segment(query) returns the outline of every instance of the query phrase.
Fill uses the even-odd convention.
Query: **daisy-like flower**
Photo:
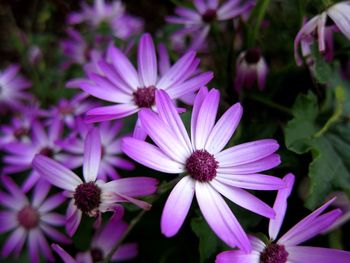
[[[168,70],[166,74],[159,78],[158,74],[156,53],[153,41],[149,34],[144,34],[142,37],[138,46],[138,73],[135,69],[126,56],[117,48],[111,45],[107,55],[112,64],[105,61],[99,63],[100,68],[104,74],[99,74],[92,72],[88,73],[89,79],[81,81],[76,80],[74,84],[78,86],[83,90],[93,96],[109,102],[116,103],[116,105],[106,106],[93,109],[87,112],[86,117],[86,122],[97,122],[123,118],[133,114],[144,108],[154,108],[155,90],[166,90],[172,99],[176,99],[188,93],[194,92],[209,82],[214,75],[210,72],[203,73],[196,76],[192,76],[198,67],[199,61],[196,57],[194,52],[189,52],[182,57]]]
[[[284,178],[287,184],[287,188],[278,191],[278,194],[274,204],[274,209],[276,212],[276,219],[270,220],[269,227],[269,232],[270,240],[268,244],[255,237],[250,237],[253,249],[249,254],[239,250],[227,251],[222,253],[217,256],[216,263],[242,262],[249,263],[303,263],[307,262],[328,263],[339,263],[350,262],[350,252],[340,250],[324,248],[304,246],[298,246],[303,242],[321,233],[333,224],[341,214],[340,209],[335,209],[329,212],[322,214],[330,205],[335,199],[329,201],[302,220],[276,241],[278,234],[284,218],[287,207],[287,199],[292,190],[294,179],[294,175],[288,173]]]
[[[5,109],[16,109],[22,104],[23,100],[29,100],[33,96],[23,91],[31,86],[31,82],[25,78],[18,74],[20,69],[18,65],[13,64],[8,67],[4,70],[0,72],[0,113]]]
[[[326,27],[327,18],[330,18],[334,23],[337,28],[350,40],[350,1],[344,1],[331,6],[326,10],[320,14],[314,17],[304,24],[298,33],[294,41],[294,54],[297,65],[302,65],[302,59],[299,53],[299,45],[301,45],[301,49],[303,57],[310,55],[311,51],[311,46],[316,36],[318,43],[318,48],[320,52],[327,52],[327,48],[332,49],[332,45],[326,44],[332,40],[330,37],[331,31],[334,30],[333,27]]]
[[[148,109],[144,109],[139,113],[142,124],[147,133],[157,146],[134,138],[125,138],[122,142],[122,150],[133,159],[142,164],[156,170],[168,173],[186,173],[171,192],[166,202],[161,219],[161,231],[168,237],[175,235],[183,223],[191,205],[194,194],[195,195],[201,211],[212,230],[225,242],[231,246],[237,246],[245,251],[250,251],[250,244],[246,234],[226,203],[222,195],[241,206],[266,217],[273,218],[275,214],[272,208],[248,192],[242,189],[267,190],[275,190],[285,187],[284,181],[276,177],[260,174],[260,172],[273,168],[281,162],[278,155],[273,153],[280,147],[275,140],[263,140],[246,143],[223,150],[237,127],[242,114],[242,106],[238,103],[234,105],[214,124],[219,103],[219,93],[215,88],[208,92],[206,88],[202,88],[196,97],[192,113],[191,126],[191,140],[169,96],[163,91],[156,91],[156,102],[159,115]]]
[[[74,258],[70,255],[57,244],[52,244],[51,246],[62,259],[66,263],[78,263],[82,262],[86,263],[101,262],[105,257],[111,250],[114,244],[118,242],[127,229],[128,225],[121,218],[122,213],[116,213],[109,219],[108,223],[100,228],[94,235],[91,242],[90,249],[87,251],[78,253]],[[136,257],[138,252],[138,248],[136,243],[128,243],[120,245],[116,252],[113,255],[111,259],[113,262],[118,261],[130,260]]]
[[[151,194],[156,192],[158,180],[151,178],[139,177],[114,180],[107,183],[101,180],[96,180],[100,165],[101,157],[101,144],[99,130],[96,128],[92,128],[86,137],[85,141],[83,169],[84,182],[73,172],[52,159],[42,155],[36,155],[33,161],[33,166],[42,176],[42,177],[53,185],[66,191],[68,196],[72,198],[67,209],[67,222],[66,227],[67,233],[71,236],[75,233],[80,223],[81,219],[83,213],[92,216],[97,216],[99,221],[101,219],[100,214],[112,210],[117,204],[117,202],[131,202],[145,209],[150,207],[147,203],[133,198]]]
[[[30,262],[40,263],[40,254],[42,254],[47,261],[55,261],[45,236],[59,243],[66,244],[70,242],[68,238],[54,228],[65,225],[65,216],[51,211],[63,203],[65,199],[62,194],[56,194],[47,198],[50,187],[46,182],[40,181],[33,190],[32,200],[30,201],[20,188],[7,176],[2,176],[2,185],[7,189],[8,193],[0,192],[1,205],[8,209],[0,212],[0,233],[2,234],[8,231],[12,231],[11,235],[5,242],[2,248],[1,256],[6,257],[13,253],[17,258],[26,242],[30,258]]]
[[[238,92],[245,86],[251,88],[257,80],[259,90],[263,90],[265,86],[266,78],[268,71],[268,67],[266,62],[259,48],[253,48],[241,53],[237,60],[236,67],[235,88]]]
[[[242,2],[238,0],[229,0],[219,6],[219,0],[194,0],[193,2],[195,10],[183,7],[178,7],[174,10],[177,16],[170,16],[166,18],[167,22],[175,24],[183,24],[189,34],[189,32],[194,36],[191,44],[190,49],[196,50],[202,45],[206,38],[210,30],[211,23],[215,21],[223,22],[221,21],[231,20],[245,13],[252,8],[253,4],[249,1]],[[195,31],[197,34],[193,34]]]
[[[4,163],[3,174],[12,174],[29,170],[30,172],[22,187],[25,192],[29,191],[38,180],[39,180],[40,176],[35,170],[32,170],[32,161],[35,155],[38,154],[44,155],[52,158],[66,165],[71,168],[75,168],[79,166],[79,159],[75,158],[62,152],[60,147],[55,142],[60,138],[62,131],[62,123],[57,117],[49,127],[47,132],[40,121],[36,120],[31,123],[31,136],[29,142],[14,142],[6,144],[3,148],[5,155],[3,159]]]
[[[107,180],[107,178],[116,179],[120,177],[118,173],[114,168],[119,168],[127,170],[133,170],[135,165],[131,162],[120,157],[122,153],[120,143],[121,145],[121,140],[118,136],[118,134],[121,129],[123,125],[121,121],[116,121],[114,122],[104,122],[99,125],[99,127],[101,138],[101,161],[100,166],[97,177],[98,179]],[[84,123],[82,119],[78,118],[76,121],[76,130],[73,135],[61,141],[57,142],[62,148],[66,152],[78,157],[79,156],[81,160],[81,164],[83,163],[84,147],[84,141],[89,131],[92,127],[91,125]]]

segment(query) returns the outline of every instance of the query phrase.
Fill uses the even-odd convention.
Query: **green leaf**
[[[312,139],[312,135],[317,131],[316,127],[314,123],[318,114],[318,110],[317,99],[315,95],[311,92],[306,95],[303,94],[299,95],[294,105],[292,110],[294,118],[290,121],[288,123],[285,129],[285,135],[286,145],[288,149],[296,153],[300,154],[305,153],[310,150],[310,145],[309,141]]]
[[[219,245],[220,247],[221,242],[216,236],[202,217],[196,217],[198,218],[193,218],[191,221],[191,226],[193,231],[197,236],[199,239],[199,245],[200,263],[204,262],[214,255],[218,249]]]
[[[324,59],[322,55],[318,50],[317,46],[315,44],[312,49],[312,55],[314,59],[314,75],[318,82],[322,84],[327,84],[330,80],[333,74],[332,73],[332,69],[330,65]]]

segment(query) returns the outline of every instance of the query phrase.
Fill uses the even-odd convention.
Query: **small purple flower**
[[[0,113],[6,109],[17,109],[21,105],[23,101],[32,98],[30,94],[25,92],[24,90],[31,86],[31,82],[25,78],[18,74],[20,69],[18,65],[13,64],[8,67],[4,70],[0,72]]]
[[[33,159],[36,154],[41,154],[53,158],[58,161],[63,163],[71,168],[75,168],[79,165],[78,160],[69,155],[62,153],[61,149],[55,142],[59,140],[62,132],[62,123],[57,117],[50,126],[47,133],[40,121],[36,120],[31,123],[31,137],[29,142],[14,142],[6,144],[3,148],[5,155],[3,159],[4,164],[3,173],[6,174],[11,174],[31,170],[26,180],[23,186],[23,190],[26,192],[30,190],[40,177],[40,175],[33,169],[31,164]]]
[[[304,246],[299,246],[299,244],[315,236],[330,227],[342,213],[338,208],[321,215],[335,199],[329,201],[302,220],[276,241],[275,241],[281,227],[287,207],[287,199],[291,193],[294,182],[294,175],[288,173],[284,178],[288,187],[279,191],[274,204],[274,209],[276,213],[275,219],[271,219],[269,225],[269,230],[270,242],[266,244],[256,237],[250,237],[253,249],[249,254],[239,250],[228,251],[220,253],[216,259],[216,263],[242,262],[249,263],[269,263],[273,262],[280,263],[285,263],[289,262],[298,263],[312,262],[323,263],[342,263],[350,261],[350,252],[333,249]]]
[[[194,0],[193,2],[195,10],[183,7],[178,7],[174,10],[177,16],[170,16],[166,18],[167,22],[175,24],[180,24],[184,25],[185,29],[193,35],[193,40],[191,44],[190,49],[197,50],[202,45],[206,38],[210,30],[211,23],[215,21],[219,21],[219,22],[233,19],[245,13],[252,8],[253,5],[251,1],[248,1],[242,5],[241,1],[233,0],[229,0],[219,6],[219,0]],[[197,31],[197,34],[192,34]]]
[[[42,155],[36,155],[32,164],[34,169],[38,171],[46,181],[66,191],[72,199],[69,204],[67,211],[67,220],[66,229],[69,236],[74,235],[80,223],[81,219],[83,213],[92,216],[97,216],[99,222],[101,214],[108,211],[112,211],[118,202],[131,202],[145,209],[151,207],[147,203],[133,198],[151,194],[156,191],[158,182],[156,179],[143,177],[127,178],[111,181],[107,183],[101,180],[96,180],[100,165],[101,155],[101,141],[98,129],[92,128],[86,137],[85,142],[84,153],[83,170],[84,182],[73,172],[52,159]]]
[[[240,91],[244,86],[250,88],[251,88],[257,80],[259,90],[263,90],[265,86],[266,81],[266,77],[268,73],[268,67],[266,62],[259,48],[253,48],[241,53],[237,59],[236,68],[235,87],[236,91]]]
[[[214,75],[210,72],[203,73],[196,76],[192,76],[199,64],[199,60],[192,51],[187,53],[182,57],[161,77],[158,76],[156,52],[152,38],[149,34],[144,34],[141,39],[138,48],[138,73],[135,69],[126,56],[117,48],[111,45],[106,55],[111,60],[111,64],[105,61],[100,61],[99,65],[104,74],[99,74],[92,72],[89,73],[89,79],[84,81],[75,81],[75,85],[79,84],[81,89],[93,96],[117,104],[93,109],[87,112],[86,117],[86,122],[99,122],[114,119],[119,119],[133,114],[144,108],[154,108],[155,90],[166,90],[172,99],[176,99],[188,93],[192,93],[208,83]]]
[[[114,122],[104,122],[100,124],[99,128],[101,136],[101,159],[100,168],[97,177],[98,179],[107,180],[107,178],[116,179],[120,177],[118,173],[114,168],[119,168],[127,170],[133,170],[135,165],[131,162],[120,157],[122,153],[120,143],[121,145],[121,139],[117,137],[122,127],[122,121],[116,121]],[[76,130],[73,135],[57,143],[65,150],[65,151],[77,157],[81,157],[81,164],[83,163],[84,147],[84,141],[88,132],[92,126],[83,122],[81,118],[76,119]]]
[[[74,258],[65,251],[57,244],[52,244],[51,246],[55,251],[62,259],[66,263],[77,263],[81,262],[88,263],[99,262],[104,259],[107,254],[111,251],[113,245],[118,242],[127,229],[128,225],[123,221],[121,219],[120,213],[116,213],[109,219],[108,223],[101,227],[94,235],[91,242],[90,249],[87,251],[78,253]],[[121,261],[128,260],[132,259],[136,257],[138,252],[138,248],[136,243],[127,243],[119,246],[119,247],[112,257],[112,261]]]
[[[57,194],[47,197],[50,187],[46,182],[40,181],[36,186],[33,191],[32,201],[30,201],[18,186],[7,176],[2,176],[1,180],[3,185],[8,191],[8,193],[0,192],[1,205],[8,209],[0,212],[0,234],[4,233],[8,231],[12,231],[10,236],[3,245],[1,253],[1,257],[6,257],[13,253],[17,258],[26,242],[30,258],[30,262],[40,263],[40,259],[39,250],[46,260],[52,262],[54,258],[45,236],[49,237],[59,243],[67,244],[71,241],[65,236],[54,228],[65,225],[65,217],[51,211],[62,204],[65,199],[63,195]]]
[[[298,48],[301,44],[301,50],[303,57],[308,57],[311,53],[311,46],[314,41],[316,35],[317,36],[318,46],[319,52],[328,52],[328,58],[332,57],[333,49],[332,37],[331,35],[334,30],[334,26],[326,27],[327,16],[332,20],[337,28],[350,40],[350,4],[349,0],[344,2],[341,2],[334,5],[329,8],[322,13],[314,17],[307,22],[303,26],[298,33],[294,41],[294,54],[297,65],[302,65],[302,59],[300,56]]]
[[[134,138],[125,138],[122,142],[122,149],[129,157],[146,166],[162,172],[177,174],[182,173],[187,174],[178,183],[170,194],[164,208],[161,220],[162,233],[169,237],[173,236],[178,232],[184,221],[195,195],[201,211],[205,219],[216,234],[230,246],[237,246],[247,252],[251,249],[248,237],[224,200],[222,195],[239,205],[258,214],[271,218],[275,216],[273,209],[253,195],[242,189],[267,190],[274,190],[286,187],[284,181],[276,177],[260,174],[262,171],[271,169],[281,163],[278,155],[274,153],[279,147],[278,143],[274,140],[260,140],[239,145],[223,150],[239,123],[242,113],[242,106],[238,103],[229,108],[215,125],[215,121],[219,103],[219,93],[215,88],[208,92],[207,88],[202,88],[196,97],[192,113],[191,126],[191,140],[169,96],[163,91],[156,91],[156,102],[159,115],[149,109],[143,109],[139,114],[143,126],[147,133],[157,146]]]

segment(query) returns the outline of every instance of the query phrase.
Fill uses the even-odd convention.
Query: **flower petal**
[[[213,187],[215,189],[220,193],[233,202],[240,206],[260,215],[270,218],[274,218],[275,214],[274,210],[269,206],[253,195],[246,191],[242,189],[235,187],[230,187],[223,184],[214,179],[210,183]]]
[[[99,107],[89,110],[86,114],[85,121],[88,123],[96,122],[100,122],[110,120],[123,118],[127,116],[131,115],[135,113],[139,110],[137,106],[132,104],[120,104],[116,105]]]
[[[204,100],[208,94],[208,90],[206,87],[202,87],[199,91],[195,98],[195,99],[192,111],[191,120],[191,140],[194,147],[194,144],[195,146],[194,141],[196,130],[198,115],[201,107]]]
[[[64,263],[77,263],[75,259],[71,256],[57,244],[52,244],[51,246],[54,251],[60,256]]]
[[[275,201],[274,204],[273,208],[276,213],[276,217],[274,219],[270,219],[269,226],[269,235],[272,240],[275,240],[278,234],[284,218],[287,207],[287,200],[293,188],[295,177],[293,174],[289,173],[283,179],[286,183],[287,185],[288,186],[284,189],[279,190]]]
[[[147,33],[146,33],[142,35],[142,36],[138,46],[138,67],[139,75],[145,87],[153,86],[156,84],[157,78],[157,61],[155,49],[153,41],[151,35]]]
[[[228,142],[232,136],[239,123],[243,113],[243,109],[240,103],[236,103],[228,109],[215,125],[208,138],[205,148],[208,151],[212,154],[216,154],[222,150]]]
[[[111,181],[101,186],[102,188],[107,190],[111,192],[115,192],[117,194],[123,195],[131,197],[137,197],[144,196],[152,194],[156,192],[158,183],[159,183],[157,179],[148,177],[131,177],[129,178],[123,178]]]
[[[32,164],[34,169],[36,169],[43,177],[46,180],[57,187],[73,192],[78,185],[83,183],[81,179],[75,174],[71,171],[62,165],[55,161],[45,156],[41,155],[36,155],[34,159]]]
[[[127,137],[122,140],[122,149],[124,153],[134,160],[148,167],[162,172],[169,173],[173,173],[175,174],[184,172],[184,165],[171,159],[166,155],[157,147],[153,145],[143,141],[131,137]]]
[[[101,141],[99,129],[95,128],[92,128],[87,135],[85,139],[84,146],[84,150],[83,171],[83,175],[86,183],[87,182],[95,181],[98,173],[101,159]]]
[[[195,188],[197,200],[201,211],[204,217],[209,225],[216,234],[227,244],[232,247],[237,246],[248,254],[251,250],[251,246],[247,236],[243,229],[224,200],[218,192],[214,189],[207,183],[196,182]]]
[[[231,263],[235,262],[244,263],[259,263],[260,261],[260,253],[256,251],[251,251],[251,253],[247,254],[240,250],[233,250],[231,251],[227,251],[223,252],[218,255],[217,255],[215,263]]]
[[[288,262],[303,263],[307,262],[328,263],[342,263],[349,262],[350,258],[350,252],[341,250],[326,248],[311,247],[303,246],[285,246],[288,253]]]
[[[170,237],[174,236],[179,230],[181,228],[191,206],[194,194],[195,188],[195,183],[193,179],[189,176],[184,176],[176,185],[171,192],[166,202],[162,213],[161,222],[161,228],[162,232],[165,236]]]

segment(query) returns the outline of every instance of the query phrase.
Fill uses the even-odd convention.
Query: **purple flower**
[[[179,16],[170,16],[166,18],[167,22],[175,24],[182,24],[192,35],[194,32],[198,33],[194,35],[190,48],[196,50],[202,45],[210,30],[211,23],[215,21],[219,21],[219,22],[233,19],[247,12],[253,5],[251,1],[241,4],[241,1],[235,0],[229,0],[224,3],[219,7],[219,0],[194,0],[193,3],[195,7],[195,10],[187,8],[181,7],[177,7],[174,12]]]
[[[344,2],[341,2],[334,5],[329,8],[322,13],[314,17],[307,22],[303,26],[298,33],[294,41],[294,54],[297,65],[302,65],[302,60],[299,54],[299,45],[301,45],[301,50],[304,57],[310,55],[311,51],[311,46],[314,41],[315,35],[317,36],[318,40],[318,47],[320,52],[328,52],[329,57],[333,52],[333,46],[331,34],[335,27],[326,27],[327,16],[332,20],[337,28],[350,40],[350,4],[349,0]]]
[[[266,78],[268,71],[268,67],[264,58],[261,53],[260,49],[254,48],[241,53],[238,58],[236,64],[235,90],[239,91],[245,86],[251,88],[257,80],[259,90],[263,90],[265,86]]]
[[[65,224],[65,217],[51,211],[59,206],[65,200],[64,196],[60,194],[56,194],[48,198],[47,197],[50,187],[46,182],[40,181],[34,189],[33,194],[32,201],[30,201],[18,186],[7,176],[2,176],[1,180],[3,185],[8,191],[8,193],[0,192],[1,205],[8,209],[0,212],[0,233],[2,234],[8,231],[12,231],[10,236],[3,245],[1,253],[1,257],[7,257],[12,253],[18,257],[25,243],[27,243],[30,258],[30,262],[40,262],[39,250],[45,259],[52,262],[54,258],[51,251],[45,236],[49,237],[55,241],[61,243],[70,243],[69,239],[54,228]]]
[[[285,187],[284,181],[278,178],[259,173],[272,168],[281,163],[278,155],[273,153],[280,147],[275,140],[260,140],[239,145],[223,150],[239,123],[242,113],[242,106],[238,103],[234,105],[215,123],[216,115],[219,104],[219,93],[215,88],[208,92],[206,88],[202,88],[196,97],[192,113],[191,126],[191,140],[169,96],[163,91],[156,91],[156,102],[159,115],[148,109],[143,109],[139,114],[143,126],[147,133],[157,146],[131,137],[122,140],[122,150],[129,156],[138,162],[153,169],[168,173],[186,173],[171,192],[165,205],[161,220],[162,233],[169,237],[175,235],[179,230],[184,221],[192,202],[193,196],[196,195],[199,207],[205,219],[216,234],[230,246],[237,246],[245,251],[250,251],[250,243],[243,229],[223,199],[222,195],[239,205],[258,214],[271,218],[275,216],[273,209],[250,193],[242,189],[267,190],[275,190]]]
[[[133,170],[135,165],[131,162],[120,157],[122,153],[120,144],[122,143],[119,137],[118,139],[118,134],[122,127],[122,121],[116,121],[114,122],[104,122],[100,124],[99,128],[101,136],[101,161],[100,166],[97,177],[98,179],[107,180],[107,178],[116,179],[120,177],[118,173],[114,168],[119,168],[127,170]],[[76,119],[76,131],[72,135],[58,143],[65,151],[81,159],[81,163],[83,163],[84,147],[84,141],[88,132],[92,126],[87,124],[83,122],[81,118]]]
[[[112,20],[111,25],[110,24],[114,36],[123,40],[126,40],[133,36],[136,36],[142,33],[144,29],[144,22],[141,18],[125,13],[123,15]]]
[[[57,117],[50,126],[47,133],[41,122],[36,120],[31,123],[31,137],[29,142],[14,142],[6,144],[3,148],[5,155],[3,159],[4,163],[3,174],[11,174],[30,170],[30,173],[22,187],[25,192],[31,189],[40,177],[40,176],[35,170],[31,170],[32,165],[31,164],[33,159],[36,154],[40,154],[45,155],[65,164],[72,168],[76,168],[79,164],[77,159],[72,158],[72,156],[62,153],[61,149],[55,142],[60,138],[62,130],[62,123]]]
[[[134,114],[143,108],[154,108],[155,90],[166,90],[172,99],[176,99],[188,93],[194,92],[209,82],[214,75],[210,72],[204,73],[191,77],[198,67],[199,61],[195,56],[195,52],[189,52],[182,57],[168,70],[166,74],[159,78],[158,75],[156,54],[152,38],[149,34],[144,34],[141,39],[138,48],[138,73],[135,69],[126,56],[117,48],[110,46],[107,56],[113,64],[103,61],[98,64],[103,71],[103,74],[89,73],[89,80],[80,81],[79,85],[81,89],[93,96],[111,102],[116,103],[116,105],[106,106],[93,109],[87,112],[86,122],[97,122],[118,119]],[[76,80],[74,84],[79,84]]]
[[[270,240],[267,245],[256,237],[250,237],[253,249],[249,254],[239,250],[229,251],[224,252],[218,255],[216,261],[218,263],[240,262],[253,263],[268,263],[273,262],[284,263],[288,262],[299,263],[311,262],[324,263],[340,263],[349,262],[350,258],[350,252],[346,252],[341,250],[304,246],[299,246],[299,244],[315,236],[331,226],[337,219],[341,215],[341,211],[338,209],[322,214],[326,209],[335,199],[329,201],[302,220],[276,241],[280,228],[284,218],[287,206],[287,199],[291,192],[294,181],[294,175],[288,173],[284,178],[288,187],[279,191],[274,204],[274,209],[276,213],[275,219],[270,220],[269,227],[269,232]]]
[[[109,220],[107,224],[106,224],[97,231],[92,238],[89,251],[87,251],[78,253],[75,257],[75,259],[65,251],[57,244],[52,244],[51,246],[62,259],[66,263],[77,263],[81,262],[88,263],[99,262],[104,259],[107,254],[111,251],[113,245],[118,242],[127,229],[128,225],[123,221],[121,219],[120,213],[115,213]],[[112,261],[118,261],[129,260],[136,257],[138,252],[137,243],[128,243],[119,246],[119,247],[112,257]]]
[[[31,82],[30,82],[25,78],[18,74],[19,70],[20,69],[18,65],[13,64],[8,67],[4,70],[0,72],[0,113],[6,109],[16,109],[22,104],[23,100],[27,100],[33,97],[24,91],[26,89],[31,86]]]
[[[99,130],[93,127],[85,139],[83,169],[84,182],[74,173],[54,160],[42,155],[36,155],[33,161],[33,168],[39,172],[45,180],[58,187],[66,191],[72,199],[69,204],[67,211],[67,222],[66,227],[67,233],[71,236],[75,233],[80,223],[83,212],[90,216],[97,216],[99,221],[101,213],[112,210],[117,204],[117,202],[131,202],[144,208],[150,207],[147,203],[133,198],[151,194],[155,192],[158,181],[152,178],[137,177],[133,178],[127,178],[111,181],[107,183],[101,180],[96,180],[100,165],[101,155],[101,144]]]

